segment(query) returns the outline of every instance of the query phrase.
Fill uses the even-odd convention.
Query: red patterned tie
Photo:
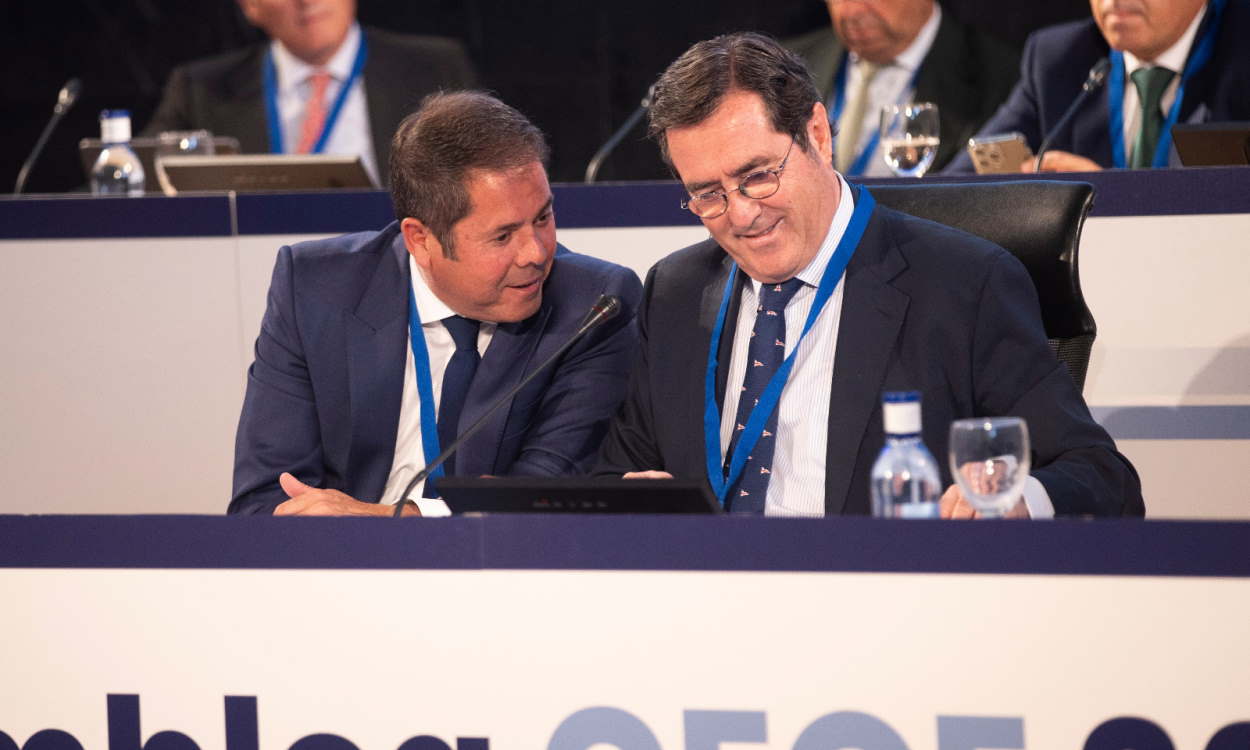
[[[312,85],[312,91],[305,109],[305,114],[301,130],[301,135],[295,153],[310,153],[321,134],[326,118],[326,92],[332,76],[326,71],[318,71],[309,78]]]

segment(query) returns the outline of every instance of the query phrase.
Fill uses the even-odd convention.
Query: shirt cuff
[[[1031,474],[1025,482],[1023,489],[1023,496],[1030,518],[1035,519],[1053,519],[1055,514],[1053,504],[1043,484]]]
[[[413,502],[417,505],[422,517],[448,517],[452,515],[451,511],[441,498],[412,498]]]

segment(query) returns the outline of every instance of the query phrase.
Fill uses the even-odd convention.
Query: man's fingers
[[[976,511],[963,495],[958,485],[951,485],[945,492],[940,500],[939,507],[941,517],[951,519],[970,519],[976,517]]]
[[[671,479],[674,477],[669,473],[664,471],[652,470],[645,470],[647,471],[627,472],[622,477],[626,479]]]
[[[289,497],[294,498],[315,488],[305,484],[288,472],[283,472],[279,478],[279,483],[281,488]]]

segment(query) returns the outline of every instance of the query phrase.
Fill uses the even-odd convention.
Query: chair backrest
[[[974,234],[1001,246],[1023,262],[1037,290],[1044,327],[1052,349],[1068,369],[1079,389],[1083,390],[1097,325],[1084,299],[1079,281],[1078,248],[1083,224],[1093,202],[1094,187],[1088,183],[1046,180],[1018,180],[997,182],[868,186],[873,196],[885,206]]]

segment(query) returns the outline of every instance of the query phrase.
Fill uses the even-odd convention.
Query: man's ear
[[[237,0],[237,4],[247,20],[254,26],[258,26],[258,13],[256,0]]]
[[[832,130],[827,111],[823,103],[818,101],[813,104],[812,113],[806,126],[810,144],[820,158],[821,163],[832,163],[833,156],[832,139]]]
[[[428,270],[431,264],[431,258],[436,254],[442,254],[443,250],[440,242],[434,234],[424,223],[417,219],[409,217],[402,220],[400,225],[406,249],[421,268]]]

